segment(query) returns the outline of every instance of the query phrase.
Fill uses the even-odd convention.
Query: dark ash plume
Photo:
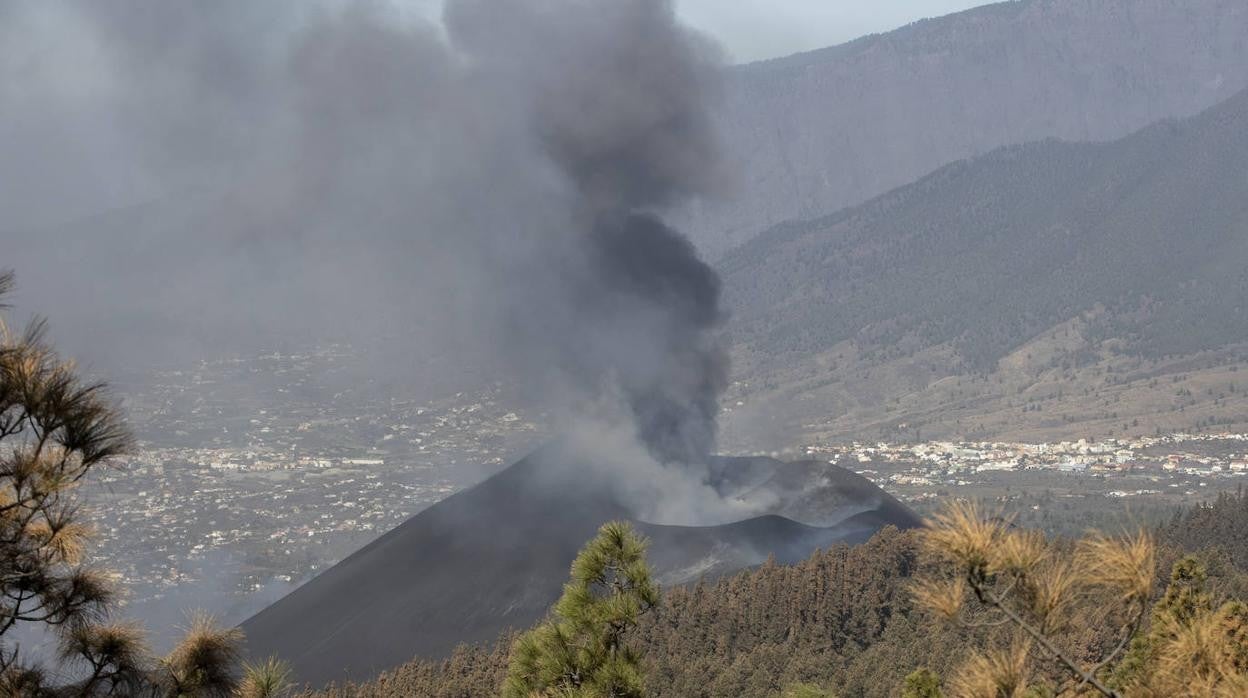
[[[708,107],[715,85],[715,50],[677,24],[669,0],[529,2],[509,3],[501,13],[497,2],[458,0],[447,6],[447,21],[453,41],[477,61],[477,69],[493,73],[501,81],[521,84],[530,75],[531,130],[542,150],[568,181],[570,223],[579,229],[584,265],[566,297],[576,306],[572,322],[553,337],[561,365],[574,367],[586,387],[596,389],[605,377],[615,380],[636,421],[639,435],[655,457],[665,462],[699,463],[713,449],[718,399],[727,378],[726,357],[714,334],[722,320],[719,279],[683,236],[663,223],[653,211],[714,190],[720,177]]]
[[[656,356],[635,370],[628,356],[608,357],[607,372],[616,372],[635,418],[640,437],[657,459],[695,464],[711,454],[714,446],[718,401],[727,380],[727,358],[715,332],[723,318],[719,307],[720,283],[717,274],[699,259],[688,241],[653,215],[637,213],[607,215],[596,221],[588,241],[594,250],[606,291],[597,312],[609,317],[617,295],[634,298],[664,314],[653,330]]]
[[[0,150],[39,153],[42,163],[72,162],[76,172],[119,172],[131,186],[121,193],[89,189],[104,178],[47,179],[47,209],[26,213],[31,221],[104,202],[155,201],[152,214],[67,247],[75,259],[17,248],[15,263],[38,309],[83,334],[80,346],[124,346],[119,355],[183,346],[200,355],[293,338],[316,341],[329,329],[353,338],[386,336],[411,347],[412,365],[433,354],[505,370],[546,406],[625,417],[657,461],[699,463],[714,447],[716,406],[728,370],[717,332],[723,318],[717,277],[684,238],[660,219],[665,209],[716,191],[722,179],[707,107],[716,94],[718,50],[676,22],[670,0],[447,0],[441,28],[413,19],[385,2],[162,1],[159,11],[126,3],[65,0],[14,6],[0,32],[0,74],[17,77],[0,88],[19,108],[0,114],[0,134],[19,133],[22,143],[0,143]],[[75,263],[116,273],[80,275],[90,291],[65,285]],[[2,181],[31,179],[11,161],[0,164]],[[49,57],[28,83],[20,78],[34,55]],[[58,274],[37,268],[43,259],[56,259]]]

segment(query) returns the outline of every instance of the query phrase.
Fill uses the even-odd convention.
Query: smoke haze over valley
[[[993,501],[1004,520],[1054,536],[1125,526],[1174,531],[1213,510],[1198,507],[1248,474],[1248,16],[1244,0],[1014,0],[973,7],[956,0],[733,6],[690,0],[150,0],[0,0],[0,547],[13,566],[27,537],[88,566],[116,569],[128,589],[115,608],[150,625],[160,652],[181,636],[172,617],[200,605],[247,632],[239,657],[288,661],[299,681],[368,680],[417,656],[447,663],[411,669],[458,696],[511,635],[589,601],[560,602],[574,557],[610,518],[650,538],[648,553],[615,532],[613,554],[643,556],[610,574],[651,573],[678,601],[626,647],[663,647],[688,632],[715,646],[702,656],[674,658],[645,684],[653,695],[764,696],[811,677],[845,695],[896,695],[902,659],[969,638],[929,633],[906,588],[926,564],[915,551],[942,502]],[[29,483],[79,482],[42,528],[5,514]],[[124,467],[40,480],[22,468],[49,467],[44,447]],[[846,563],[868,539],[884,581],[849,598]],[[1239,548],[1209,557],[1218,595],[1248,589]],[[814,50],[811,38],[856,33],[947,8],[955,13]],[[691,616],[715,584],[749,619]],[[35,597],[1,567],[0,616]],[[94,535],[81,549],[60,539],[72,515],[92,520]],[[646,584],[601,576],[585,594],[632,589],[651,602]],[[9,641],[0,629],[0,695],[5,695]],[[775,614],[750,611],[769,598],[797,599]],[[47,335],[12,331],[46,316]],[[844,27],[813,26],[810,17],[843,17]],[[859,664],[875,666],[873,678],[845,678]],[[1082,650],[1115,645],[1093,631]]]
[[[89,337],[109,337],[99,357],[165,361],[180,351],[233,351],[304,341],[384,336],[405,346],[409,356],[455,354],[462,367],[484,366],[518,378],[538,405],[632,422],[649,452],[661,462],[696,463],[713,450],[715,417],[728,366],[716,334],[723,319],[718,278],[686,240],[658,217],[661,210],[716,190],[722,179],[708,108],[718,94],[719,54],[714,45],[676,22],[670,2],[491,4],[458,0],[447,4],[440,27],[403,17],[379,2],[347,6],[164,3],[157,12],[85,2],[11,7],[6,65],[34,65],[5,84],[20,112],[5,118],[36,135],[30,159],[75,159],[80,144],[57,142],[34,115],[66,99],[94,141],[127,153],[104,178],[154,201],[87,221],[91,231],[43,229],[17,234],[13,263],[28,275],[20,301],[61,317],[69,345],[94,358]],[[85,76],[75,69],[77,56],[41,56],[39,28],[50,22],[79,31],[80,50],[99,58]],[[83,288],[42,283],[64,264],[79,268],[99,305],[67,307]],[[50,208],[51,203],[18,196],[12,207]],[[114,274],[114,263],[145,268],[144,275]],[[42,191],[89,200],[109,193]],[[4,179],[21,179],[10,159]]]

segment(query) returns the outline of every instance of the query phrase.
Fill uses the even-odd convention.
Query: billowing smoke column
[[[630,409],[641,438],[654,456],[664,462],[699,463],[713,448],[718,400],[726,379],[726,357],[714,333],[723,318],[718,277],[682,235],[665,225],[655,211],[713,189],[719,181],[707,103],[714,84],[713,49],[677,25],[667,0],[583,0],[500,3],[483,0],[459,0],[448,4],[447,22],[454,45],[467,53],[475,69],[509,85],[526,84],[529,125],[538,145],[568,183],[566,202],[578,263],[562,295],[572,310],[567,325],[538,344],[585,388],[600,390],[603,380],[613,382]],[[542,328],[541,318],[529,318],[527,327]]]
[[[720,320],[719,281],[714,271],[698,259],[689,243],[655,216],[646,213],[613,211],[599,215],[588,237],[596,256],[606,288],[598,312],[609,313],[620,296],[658,309],[658,319],[640,331],[651,331],[655,344],[653,362],[637,362],[635,357],[606,355],[594,359],[607,374],[616,376],[631,408],[640,437],[654,456],[665,462],[698,463],[713,450],[718,401],[727,377],[727,360],[714,332]]]
[[[74,273],[41,274],[38,265],[47,255],[31,253],[22,286],[65,328],[79,328],[93,346],[126,346],[125,352],[236,349],[252,338],[316,337],[328,327],[352,338],[397,335],[411,359],[446,353],[465,363],[502,368],[547,406],[629,423],[657,461],[697,464],[713,449],[717,404],[727,369],[716,331],[723,319],[717,277],[684,238],[661,220],[665,208],[715,191],[721,181],[707,109],[714,96],[719,52],[677,22],[670,0],[447,0],[441,27],[407,16],[397,4],[169,0],[152,5],[64,1],[0,6],[0,101],[0,151],[18,154],[0,163],[0,178],[46,194],[45,211],[29,196],[9,202],[30,220],[47,220],[53,212],[153,201],[140,243],[84,252],[84,268],[117,271],[80,275],[90,288],[73,288]],[[59,177],[20,166],[36,160]]]

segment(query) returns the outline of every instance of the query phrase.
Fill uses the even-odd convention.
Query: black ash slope
[[[481,484],[450,497],[415,516],[243,624],[252,657],[277,656],[291,663],[298,681],[321,684],[334,680],[369,678],[414,656],[445,656],[457,643],[490,641],[507,628],[526,628],[541,618],[559,594],[575,554],[605,520],[632,518],[629,509],[593,478],[567,465],[552,465],[547,448],[519,462]],[[803,559],[815,549],[841,541],[858,542],[885,525],[916,527],[921,521],[903,505],[856,474],[822,463],[783,464],[766,458],[716,459],[716,484],[729,496],[768,497],[773,504],[766,515],[719,526],[676,526],[638,523],[638,527],[651,541],[650,558],[662,583],[671,585],[719,575],[761,563],[771,554],[781,563]],[[790,511],[818,515],[811,526],[781,515]],[[823,492],[793,490],[813,485]]]

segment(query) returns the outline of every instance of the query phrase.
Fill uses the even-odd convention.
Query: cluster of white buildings
[[[856,463],[865,468],[870,464],[897,463],[919,464],[923,470],[948,474],[996,471],[1049,470],[1066,472],[1115,473],[1142,471],[1177,472],[1195,475],[1248,475],[1248,434],[1227,433],[1211,434],[1177,433],[1163,436],[1091,441],[1084,439],[1051,443],[971,442],[936,441],[917,444],[894,444],[885,442],[814,445],[806,447],[806,454],[852,465]],[[923,480],[921,473],[897,476]],[[1220,448],[1210,449],[1211,442]]]

